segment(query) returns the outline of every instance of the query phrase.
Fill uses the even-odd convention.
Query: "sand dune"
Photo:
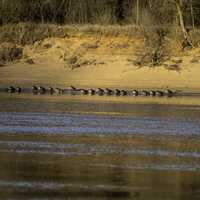
[[[64,87],[71,85],[83,87],[105,87],[134,88],[146,88],[163,89],[167,88],[178,89],[186,91],[200,91],[200,49],[190,50],[172,58],[164,66],[150,67],[146,66],[138,68],[133,62],[136,58],[137,54],[141,51],[143,43],[142,38],[132,38],[119,36],[115,37],[105,36],[99,37],[78,35],[73,37],[59,38],[48,38],[43,41],[37,42],[33,45],[25,46],[23,59],[14,63],[9,63],[4,66],[0,67],[0,86],[6,86],[11,85],[30,86],[34,84],[41,84],[45,86],[50,86],[48,85]],[[182,61],[176,64],[177,60],[181,60]],[[179,70],[175,70],[177,66]]]

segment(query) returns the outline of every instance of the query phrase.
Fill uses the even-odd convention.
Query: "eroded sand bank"
[[[113,37],[75,36],[77,37],[55,38],[51,38],[38,42],[31,46],[25,46],[23,59],[15,63],[10,63],[0,67],[0,83],[1,87],[12,85],[24,86],[28,87],[34,84],[38,85],[64,87],[71,85],[88,88],[97,87],[124,88],[166,89],[164,88],[179,89],[185,91],[200,91],[200,49],[189,50],[177,56],[172,57],[165,65],[151,68],[146,66],[140,68],[134,64],[138,52],[141,52],[143,40],[139,38],[117,37]]]

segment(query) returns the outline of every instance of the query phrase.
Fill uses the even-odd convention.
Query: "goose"
[[[161,97],[164,96],[164,92],[160,91],[156,91],[155,94],[155,96]]]
[[[104,90],[100,88],[99,87],[96,91],[97,94],[101,96],[102,95],[104,95]]]
[[[95,95],[95,90],[93,89],[89,89],[88,92],[89,95]]]
[[[105,90],[105,94],[108,95],[112,95],[113,91],[111,89],[107,88]]]
[[[140,95],[138,94],[140,93],[136,90],[133,90],[131,93],[131,95],[136,96]]]
[[[38,93],[38,87],[34,85],[33,87],[32,85],[32,91],[34,94]]]
[[[22,89],[20,87],[16,87],[16,91],[17,93],[21,93]]]
[[[150,96],[155,96],[156,94],[156,92],[152,90],[152,91],[149,92]]]
[[[84,89],[80,89],[80,93],[83,95],[87,95],[88,94],[88,90]]]
[[[66,94],[71,94],[71,95],[76,93],[73,93],[77,91],[77,89],[73,86],[69,86],[63,90],[64,92],[65,90]],[[57,87],[57,89],[58,89],[58,88]]]
[[[164,92],[165,94],[166,95],[170,97],[174,95],[174,92],[168,89]]]
[[[55,93],[59,94],[63,94],[64,92],[64,90],[59,88],[55,88]]]
[[[141,96],[149,96],[151,94],[147,91],[144,90],[141,92]]]
[[[44,94],[46,91],[46,89],[44,87],[40,86],[38,87],[38,91],[40,94]]]
[[[126,96],[127,95],[127,91],[123,90],[121,90],[120,94],[121,92],[121,96]]]
[[[75,87],[74,86],[70,86],[70,89],[74,91],[75,91],[79,90]]]
[[[49,87],[48,90],[50,93],[51,94],[52,94],[56,91],[51,87]]]
[[[7,88],[7,92],[10,93],[15,93],[16,91],[16,90],[13,86],[9,86],[11,87]]]
[[[119,89],[116,89],[115,91],[115,95],[118,96],[120,96],[121,92]]]

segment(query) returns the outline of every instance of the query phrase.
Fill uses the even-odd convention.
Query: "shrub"
[[[14,61],[22,58],[23,54],[23,48],[19,47],[18,47],[15,45],[8,43],[3,43],[2,45],[1,43],[0,50],[0,63],[4,63]]]
[[[198,47],[200,47],[200,30],[195,29],[195,30],[190,31],[189,35],[190,35],[191,40],[192,44],[193,44]]]
[[[44,39],[48,37],[63,37],[65,36],[65,32],[63,28],[59,28],[59,26],[53,25],[44,24],[28,23],[20,23],[15,25],[11,24],[5,25],[0,27],[0,43],[3,42],[8,42],[22,45],[31,44],[32,44],[37,41]]]

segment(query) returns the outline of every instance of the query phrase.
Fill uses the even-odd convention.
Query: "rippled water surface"
[[[50,199],[54,200],[73,199],[125,199],[176,200],[200,199],[200,99],[191,97],[183,98],[136,98],[126,97],[122,98],[108,97],[73,97],[18,95],[6,95],[0,94],[0,199],[11,200],[19,199],[42,200]]]

